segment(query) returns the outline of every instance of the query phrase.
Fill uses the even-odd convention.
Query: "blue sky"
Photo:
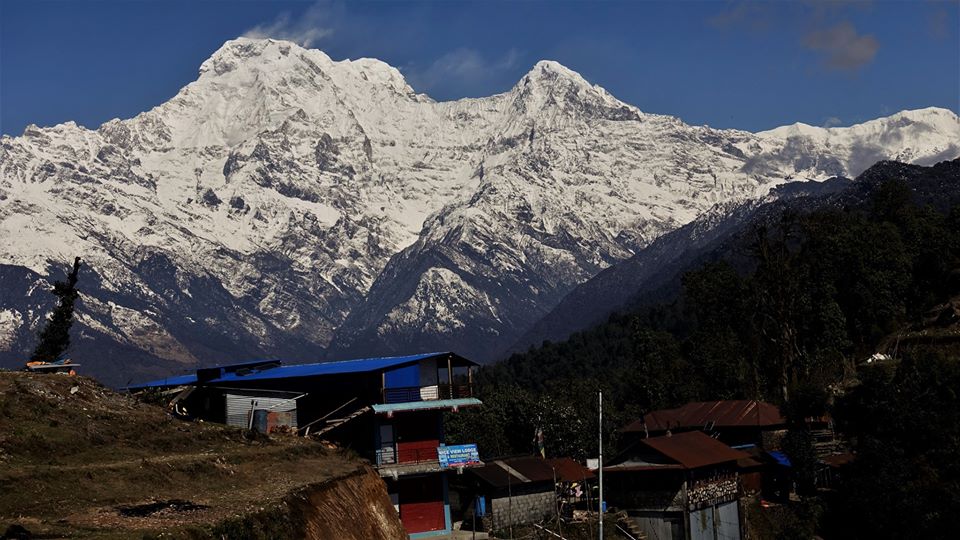
[[[938,106],[960,111],[960,1],[829,1],[763,2],[714,1],[554,2],[330,2],[300,1],[0,0],[0,133],[19,135],[27,124],[51,125],[69,120],[94,128],[113,117],[126,118],[163,102],[196,77],[198,66],[226,40],[241,35],[266,35],[294,40],[324,50],[333,58],[377,57],[400,68],[414,88],[439,99],[487,95],[507,90],[539,59],[555,59],[643,111],[676,115],[688,123],[759,130],[799,121],[815,125],[847,125],[910,108]]]

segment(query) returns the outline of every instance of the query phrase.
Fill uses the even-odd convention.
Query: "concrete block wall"
[[[555,513],[555,495],[552,491],[533,493],[509,497],[497,498],[490,501],[490,511],[483,523],[488,530],[501,530],[511,525],[537,522]]]

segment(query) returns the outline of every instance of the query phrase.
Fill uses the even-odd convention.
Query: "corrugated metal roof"
[[[523,482],[517,478],[511,478],[509,473],[504,469],[496,465],[492,462],[485,462],[485,466],[468,469],[470,473],[477,477],[485,483],[495,487],[507,486],[509,484],[516,484]]]
[[[666,436],[656,437],[641,440],[642,443],[689,469],[733,461],[750,457],[746,453],[736,450],[698,431],[693,431]]]
[[[647,414],[642,418],[626,426],[623,432],[642,432],[646,429],[650,431],[665,431],[669,429],[701,428],[711,422],[716,427],[776,426],[786,424],[785,420],[780,413],[779,408],[769,403],[752,400],[722,400],[724,401],[693,402],[678,408],[653,411]]]
[[[281,366],[261,371],[253,371],[247,374],[233,373],[227,373],[222,377],[209,381],[213,383],[307,377],[368,372],[400,366],[404,364],[413,363],[423,359],[450,354],[442,352],[436,352],[404,356],[359,359],[331,362]]]
[[[830,455],[823,458],[822,459],[823,462],[832,467],[839,467],[851,463],[855,459],[855,455],[847,451],[846,453]]]
[[[685,466],[678,464],[645,464],[623,463],[604,467],[603,470],[608,473],[627,472],[663,471],[664,470],[685,470]]]
[[[519,457],[485,462],[484,466],[469,469],[470,472],[491,486],[499,488],[527,483],[552,482],[554,477],[553,469],[547,461],[539,457]]]
[[[276,412],[292,412],[290,426],[296,428],[296,419],[297,407],[296,400],[292,398],[264,396],[255,396],[227,393],[225,397],[226,424],[238,427],[247,427],[251,420],[250,415],[254,409],[264,409]]]
[[[784,452],[780,451],[770,451],[766,453],[778,464],[785,467],[792,467],[792,464],[788,456]]]
[[[516,470],[533,482],[546,481],[553,481],[554,475],[552,467],[542,457],[521,457],[504,460],[508,465]]]
[[[375,404],[371,406],[376,414],[384,414],[393,412],[412,411],[466,407],[483,405],[478,398],[455,398],[457,399],[433,400],[415,401],[398,403],[382,404]]]
[[[255,369],[226,372],[223,376],[206,381],[205,384],[304,377],[370,372],[404,365],[424,359],[453,354],[460,364],[467,363],[471,365],[477,365],[476,363],[449,352],[432,352],[405,356],[371,358],[319,363],[283,365],[261,369]],[[174,377],[128,386],[132,390],[145,388],[197,384],[197,375],[186,375],[179,377]]]
[[[752,457],[748,457],[746,458],[742,458],[737,460],[737,464],[738,468],[742,470],[747,469],[754,469],[763,467],[763,463]]]
[[[197,376],[194,374],[187,374],[189,375],[174,376],[139,384],[128,386],[126,390],[137,390],[149,388],[170,387],[189,385],[195,384],[197,381]]]
[[[595,478],[595,474],[583,465],[566,456],[562,458],[553,458],[547,459],[547,463],[556,471],[557,479],[567,482],[579,482],[585,480],[591,480]]]

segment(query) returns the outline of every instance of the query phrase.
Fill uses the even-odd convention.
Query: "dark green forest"
[[[794,426],[783,445],[796,464],[798,492],[806,497],[801,515],[772,536],[809,538],[815,530],[833,537],[939,537],[951,514],[960,514],[960,362],[955,311],[943,307],[960,293],[960,205],[944,209],[920,200],[910,182],[896,179],[875,183],[868,195],[852,203],[819,205],[813,209],[784,211],[776,220],[749,225],[735,245],[681,275],[679,293],[672,301],[609,317],[608,322],[557,343],[547,343],[480,370],[477,381],[484,407],[449,416],[450,439],[477,443],[485,456],[531,453],[537,424],[543,427],[547,455],[583,458],[597,455],[597,388],[604,389],[604,437],[608,455],[616,453],[618,429],[650,410],[715,399],[759,399],[778,404]],[[831,413],[857,457],[842,486],[829,501],[814,496],[811,444],[802,427],[802,417]],[[866,362],[877,351],[891,354],[891,360]]]

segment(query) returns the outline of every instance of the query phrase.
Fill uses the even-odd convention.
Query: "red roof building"
[[[642,442],[648,446],[680,464],[687,469],[693,469],[730,462],[735,462],[739,459],[748,458],[748,454],[734,449],[700,432],[695,431],[668,436],[649,438]]]
[[[699,431],[691,431],[669,435],[642,439],[630,447],[614,460],[614,464],[604,467],[604,472],[617,472],[621,470],[644,470],[667,469],[693,470],[711,466],[733,463],[751,457],[747,453],[731,448],[725,444]]]
[[[732,448],[700,431],[688,431],[674,434],[637,440],[602,470],[609,479],[607,501],[615,508],[625,511],[634,525],[650,538],[741,538],[739,504],[740,487],[737,463],[749,459],[749,454]]]
[[[626,440],[631,441],[639,438],[660,435],[670,432],[702,431],[729,445],[739,446],[752,444],[761,447],[776,446],[779,439],[778,433],[786,429],[786,419],[781,415],[778,406],[766,402],[751,400],[723,400],[719,401],[699,402],[690,403],[678,408],[653,411],[624,427],[622,431]]]
[[[551,458],[546,460],[556,473],[558,482],[563,482],[574,483],[594,480],[595,476],[593,472],[583,465],[568,457],[561,458]]]
[[[668,430],[678,430],[711,428],[752,427],[780,427],[786,425],[786,421],[780,413],[779,408],[769,403],[752,400],[724,400],[720,401],[693,402],[674,409],[664,409],[650,412],[640,419],[626,426],[623,432],[664,432]]]

